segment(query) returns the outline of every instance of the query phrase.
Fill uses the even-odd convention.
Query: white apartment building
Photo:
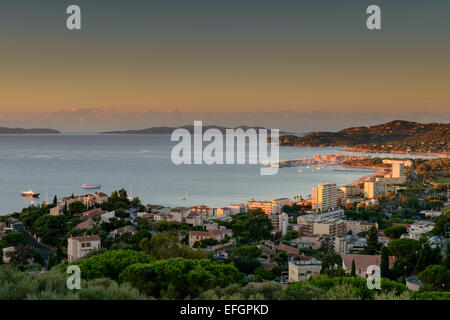
[[[279,227],[281,230],[283,238],[286,234],[288,229],[289,218],[287,214],[285,213],[281,213],[283,214],[279,215]]]
[[[312,209],[317,212],[318,211],[324,211],[337,208],[338,204],[338,193],[336,184],[332,183],[327,183],[323,184],[320,184],[316,187],[313,188],[312,193]]]

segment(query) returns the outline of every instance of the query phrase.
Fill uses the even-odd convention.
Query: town
[[[362,157],[318,156],[313,158],[315,164],[330,161],[342,164],[346,161],[360,162],[360,168],[375,163],[377,171],[352,184],[339,186],[332,182],[321,183],[313,188],[310,195],[259,201],[254,199],[220,208],[212,208],[202,204],[189,207],[168,207],[154,203],[144,205],[138,197],[130,197],[123,188],[108,195],[102,192],[67,197],[24,208],[22,212],[0,217],[1,279],[6,272],[19,272],[30,279],[49,276],[62,280],[68,265],[78,265],[88,286],[94,286],[95,279],[108,278],[110,287],[120,285],[122,294],[129,298],[186,299],[258,298],[263,299],[450,299],[450,249],[448,242],[450,231],[450,201],[448,179],[428,173],[427,169],[442,165],[448,170],[448,157],[428,160],[402,159],[374,159]],[[380,267],[382,280],[380,290],[363,289],[371,266]]]

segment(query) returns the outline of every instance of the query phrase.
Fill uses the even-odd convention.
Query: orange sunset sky
[[[448,1],[434,1],[431,6],[424,1],[381,1],[383,30],[370,32],[365,25],[367,1],[265,1],[147,1],[109,1],[107,7],[103,1],[77,1],[82,9],[83,31],[68,31],[65,27],[65,9],[71,1],[46,1],[42,4],[18,0],[0,3],[1,74],[0,79],[0,126],[49,127],[63,130],[78,131],[184,124],[194,118],[220,124],[276,125],[289,130],[337,129],[349,125],[372,124],[397,118],[419,121],[449,121],[450,99],[450,26]]]

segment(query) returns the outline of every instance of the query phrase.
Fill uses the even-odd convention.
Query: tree
[[[390,254],[396,256],[399,258],[412,258],[414,265],[415,263],[415,259],[417,251],[419,250],[421,246],[419,241],[412,239],[406,238],[402,238],[404,239],[400,239],[394,240],[388,243],[388,247]]]
[[[163,232],[153,235],[150,240],[146,239],[141,240],[139,244],[140,248],[151,257],[155,259],[165,259],[179,257],[191,259],[202,259],[206,258],[204,251],[200,249],[195,250],[184,244],[178,241],[178,237],[176,233]]]
[[[29,245],[19,245],[15,247],[15,251],[11,252],[7,254],[10,259],[9,264],[13,266],[22,271],[23,271],[35,263],[42,264],[44,263],[42,256],[40,252]]]
[[[115,210],[115,217],[122,218],[129,218],[130,216],[130,212],[123,210],[125,209],[120,208]]]
[[[24,235],[20,232],[10,232],[12,233],[7,233],[1,238],[0,243],[0,247],[8,247],[15,246],[23,244],[26,244],[26,240]]]
[[[49,214],[46,214],[37,219],[33,224],[31,230],[37,237],[41,239],[44,243],[56,246],[66,239],[66,236],[68,231],[67,220],[67,216],[63,215],[53,216]]]
[[[59,245],[58,243],[56,250],[57,251],[52,252],[50,256],[49,255],[48,270],[49,270],[53,269],[51,268],[61,263],[61,261],[63,257],[63,254],[60,243]]]
[[[435,225],[432,231],[433,235],[437,235],[446,236],[444,232],[450,232],[450,212],[448,212],[436,218],[435,223]]]
[[[242,256],[252,258],[257,258],[261,255],[262,251],[255,245],[244,245],[234,249],[232,254],[234,255],[232,256]]]
[[[330,251],[323,257],[322,262],[322,268],[324,271],[328,269],[330,270],[330,274],[333,275],[335,266],[342,266],[342,259],[341,255],[333,251]]]
[[[233,230],[233,234],[239,243],[248,243],[254,241],[259,241],[265,239],[270,239],[271,231],[273,228],[272,224],[267,214],[266,214],[259,208],[250,210],[248,213],[240,213],[233,216],[233,220],[228,223],[222,223]]]
[[[86,206],[80,201],[75,201],[71,203],[70,203],[68,207],[68,212],[70,216],[73,216],[77,214],[81,214],[82,212],[86,210]]]
[[[399,239],[403,234],[407,233],[407,228],[403,226],[391,226],[393,227],[389,227],[383,230],[385,235],[390,238],[393,239]]]
[[[294,230],[288,230],[285,236],[285,239],[288,240],[292,240],[297,238],[298,236],[298,232]]]
[[[363,253],[369,255],[375,255],[379,253],[381,249],[382,245],[382,244],[378,242],[378,231],[376,227],[372,226],[368,233],[366,245],[364,247]]]
[[[55,195],[53,199],[53,205],[55,205],[56,206],[58,202],[57,196]]]
[[[253,274],[257,268],[261,266],[261,265],[260,261],[254,258],[245,257],[239,256],[235,256],[232,260],[235,267],[241,272],[247,274]]]
[[[380,265],[381,277],[385,278],[389,278],[390,277],[389,264],[389,251],[387,247],[385,246],[383,246],[381,252],[381,260]]]
[[[441,263],[442,259],[440,252],[440,248],[438,247],[434,249],[430,247],[429,243],[424,243],[423,247],[420,250],[418,254],[417,262],[416,267],[416,272],[421,272],[426,269],[429,265],[436,265]]]
[[[447,268],[450,269],[450,242],[448,239],[446,243],[446,248],[445,257],[443,261],[443,265]]]
[[[450,271],[445,266],[439,265],[430,265],[423,271],[418,275],[419,279],[428,287],[433,290],[450,290]]]
[[[123,271],[119,278],[121,283],[129,282],[136,288],[147,295],[159,298],[177,299],[194,298],[198,297],[203,291],[217,287],[225,287],[231,284],[240,282],[243,278],[243,274],[238,271],[234,266],[226,264],[218,264],[205,259],[201,260],[177,258],[172,258],[165,260],[158,260],[145,264],[135,264],[128,267]]]
[[[351,276],[356,276],[356,267],[355,262],[356,261],[352,260],[351,271]]]
[[[193,244],[193,248],[206,248],[210,246],[214,246],[219,244],[219,242],[217,239],[211,238],[207,238],[199,241],[197,241]]]
[[[121,272],[131,265],[147,263],[153,261],[146,253],[129,250],[112,250],[114,251],[109,251],[99,254],[71,263],[71,265],[78,265],[81,270],[81,275],[83,279],[109,278],[117,280]]]

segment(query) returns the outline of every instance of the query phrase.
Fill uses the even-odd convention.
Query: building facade
[[[318,211],[325,211],[337,208],[338,204],[338,193],[336,184],[332,183],[327,183],[323,184],[320,184],[316,187],[313,188],[312,195],[312,209],[317,212]]]

